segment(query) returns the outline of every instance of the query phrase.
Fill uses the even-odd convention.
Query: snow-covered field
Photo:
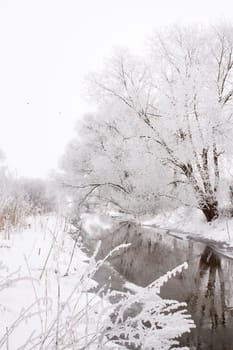
[[[120,293],[111,290],[107,296],[89,291],[93,287],[97,285],[93,278],[95,272],[103,262],[95,261],[95,256],[88,258],[81,250],[78,243],[68,234],[73,227],[67,224],[65,219],[57,216],[42,216],[29,219],[26,228],[11,232],[9,241],[5,239],[5,233],[1,232],[0,249],[1,255],[0,278],[0,308],[1,312],[0,327],[0,349],[14,350],[51,349],[99,350],[110,349],[126,349],[110,340],[120,336],[129,341],[137,342],[141,349],[152,349],[156,343],[157,349],[169,349],[173,345],[178,345],[175,339],[193,327],[193,322],[186,313],[184,304],[171,300],[162,300],[159,296],[160,287],[174,274],[179,273],[186,265],[181,266],[145,288],[134,288],[133,294],[124,293],[116,304],[112,305],[107,297]],[[134,317],[125,317],[132,306],[139,302],[143,307],[142,311]],[[109,317],[114,311],[115,322]],[[145,326],[148,321],[151,327]]]

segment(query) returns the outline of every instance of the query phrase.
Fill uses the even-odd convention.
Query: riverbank
[[[200,210],[182,207],[175,210],[161,213],[153,217],[144,218],[139,222],[144,226],[153,227],[170,233],[182,237],[186,237],[202,241],[207,240],[225,245],[233,248],[233,218],[225,216],[221,216],[215,220],[211,222],[207,222],[204,216]]]
[[[187,238],[191,238],[195,240],[205,241],[211,241],[215,244],[228,247],[233,249],[233,218],[225,216],[221,216],[211,222],[207,222],[201,211],[197,209],[192,209],[185,207],[181,207],[175,210],[160,212],[153,216],[148,216],[138,217],[131,215],[127,215],[110,212],[108,213],[94,214],[96,213],[84,214],[81,219],[82,224],[86,232],[94,239],[103,237],[115,228],[118,223],[123,222],[129,222],[146,227],[153,228],[160,231],[162,235],[165,232],[183,239]]]

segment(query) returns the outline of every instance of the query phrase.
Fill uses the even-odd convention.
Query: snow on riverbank
[[[84,214],[82,217],[82,226],[92,239],[98,239],[102,238],[114,229],[115,225],[121,222],[130,222],[147,227],[154,227],[157,233],[159,229],[162,233],[168,231],[173,234],[183,237],[187,236],[191,236],[196,239],[203,239],[212,240],[217,242],[221,242],[233,247],[233,218],[222,216],[215,220],[208,223],[200,210],[181,207],[175,210],[163,212],[159,213],[153,217],[135,217],[131,215],[108,215],[107,213],[103,214]]]
[[[85,254],[77,246],[71,265],[70,263],[74,242],[67,233],[70,228],[61,217],[43,217],[31,218],[28,227],[11,235],[10,241],[4,240],[4,233],[2,233],[1,252],[0,281],[0,307],[1,311],[0,328],[0,348],[12,350],[17,349],[87,349],[96,349],[95,336],[100,334],[104,320],[108,316],[108,312],[103,312],[105,306],[103,300],[97,295],[87,291],[97,283],[92,279],[95,262],[91,263]],[[110,345],[105,349],[120,349],[121,347]]]
[[[222,216],[217,219],[213,221],[208,223],[205,219],[203,215],[200,210],[192,210],[189,208],[182,208],[177,209],[170,212],[164,212],[157,215],[152,218],[141,220],[141,224],[147,226],[153,226],[156,228],[167,231],[171,231],[171,233],[183,235],[191,236],[198,239],[206,239],[224,243],[228,245],[233,246],[233,218],[230,218]]]

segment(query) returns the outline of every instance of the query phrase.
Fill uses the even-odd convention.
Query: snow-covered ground
[[[76,246],[71,265],[70,263],[74,242],[67,233],[70,228],[62,218],[50,216],[31,218],[28,222],[28,228],[12,233],[8,241],[4,239],[4,232],[0,244],[1,259],[0,280],[0,308],[1,312],[0,327],[0,348],[12,350],[17,349],[79,349],[83,348],[94,349],[94,335],[99,333],[101,329],[100,322],[108,313],[103,314],[104,302],[97,294],[89,293],[88,290],[97,284],[92,278],[92,272],[95,268],[95,263],[91,263],[85,254]],[[121,349],[117,345],[110,349]]]
[[[110,341],[122,335],[129,342],[137,342],[141,349],[148,350],[154,348],[155,343],[158,348],[169,349],[173,345],[179,345],[175,339],[194,326],[190,316],[186,313],[185,304],[170,300],[164,300],[159,297],[160,286],[168,280],[172,275],[180,272],[186,265],[177,268],[145,288],[137,288],[128,284],[129,289],[133,290],[133,294],[111,291],[105,296],[97,292],[90,292],[91,288],[97,285],[93,278],[95,272],[104,261],[96,261],[95,255],[89,258],[81,251],[79,244],[74,241],[68,233],[73,229],[71,225],[67,224],[65,219],[57,216],[40,216],[29,219],[26,228],[7,233],[9,240],[5,240],[6,232],[1,232],[0,247],[1,256],[0,275],[0,308],[1,312],[0,327],[0,349],[13,350],[30,350],[34,349],[47,350],[53,349],[94,350],[117,350],[126,348]],[[131,317],[125,317],[136,302],[143,306],[142,311]],[[117,294],[119,300],[113,305],[108,297]],[[144,327],[145,322],[150,322],[151,327]],[[114,312],[115,321],[109,316]],[[93,219],[93,229],[97,225]],[[105,229],[109,229],[109,225],[105,225]]]

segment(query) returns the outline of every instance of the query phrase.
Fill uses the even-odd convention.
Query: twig
[[[43,275],[48,262],[50,256],[52,252],[52,250],[54,246],[56,239],[58,235],[58,231],[56,235],[56,236],[53,237],[53,241],[52,242],[48,253],[43,267],[39,278],[41,281],[41,279]]]
[[[74,243],[70,259],[66,272],[64,275],[64,277],[69,275],[69,271],[73,258],[76,247],[78,242],[78,238],[76,238]]]
[[[58,349],[59,341],[59,332],[60,316],[60,299],[61,295],[60,286],[60,274],[58,270],[57,277],[57,317],[56,334],[56,349]]]

